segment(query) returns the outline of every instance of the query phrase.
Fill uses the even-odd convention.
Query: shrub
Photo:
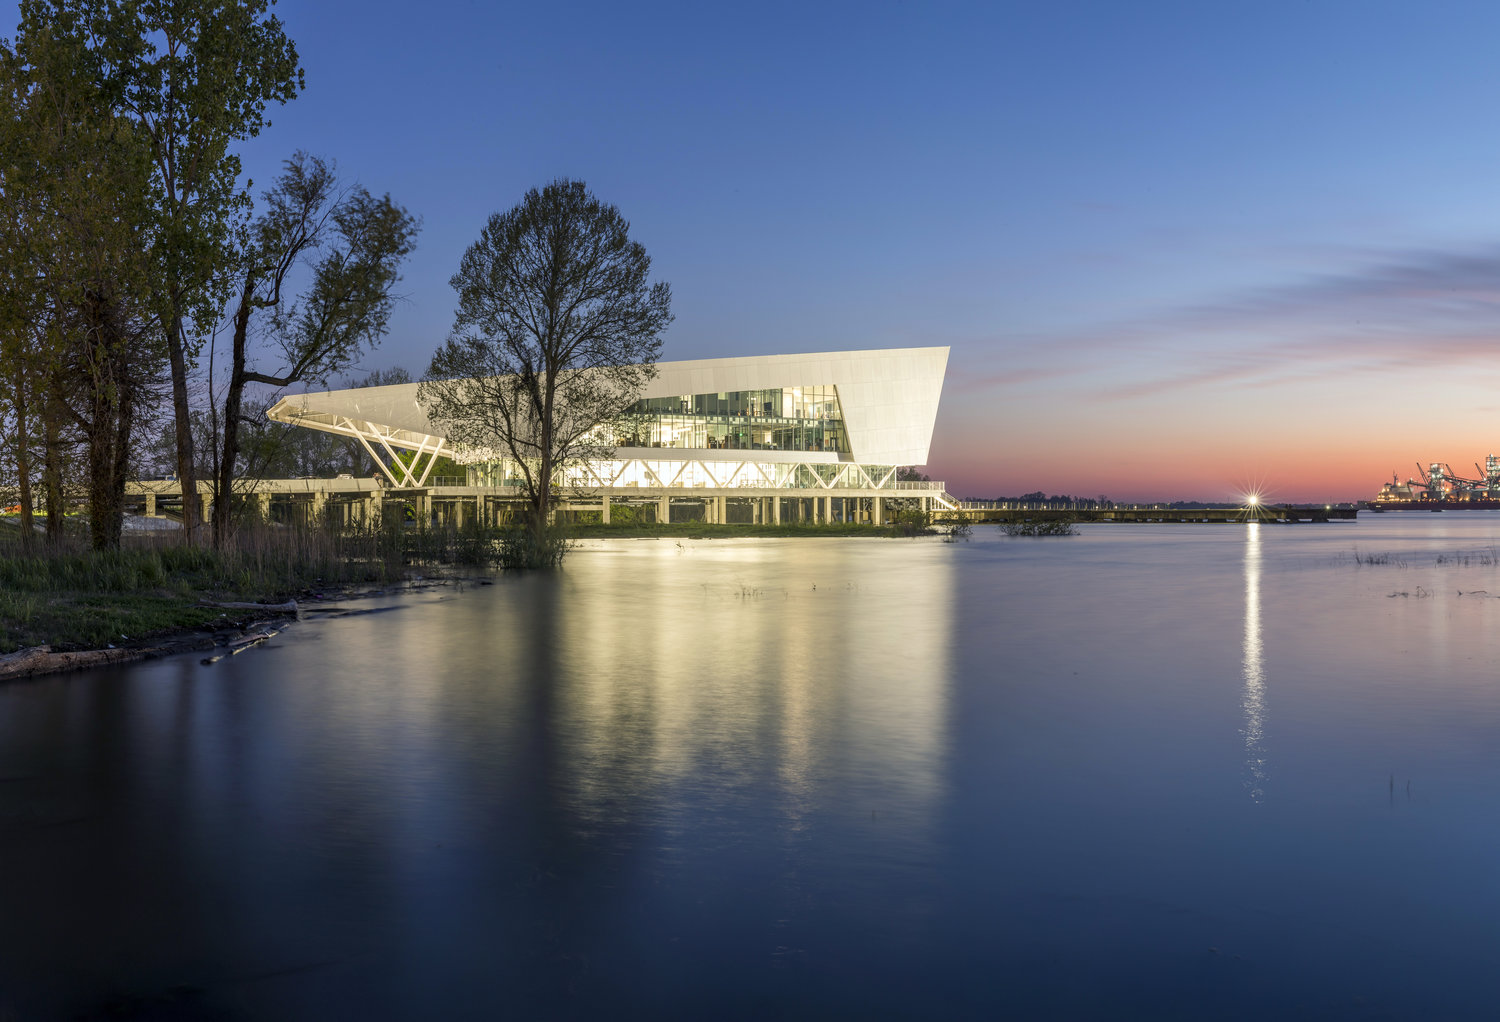
[[[892,512],[889,517],[889,524],[898,536],[913,537],[930,534],[931,530],[931,517],[930,513],[917,509],[905,509]]]
[[[961,540],[968,541],[972,535],[972,525],[966,521],[959,521],[949,525],[948,530],[943,537],[943,541],[950,543]]]
[[[1049,536],[1069,536],[1078,535],[1074,518],[1057,518],[1042,520],[1031,520],[1001,523],[1000,528],[1008,536],[1044,537]]]
[[[497,561],[502,568],[511,569],[553,568],[560,565],[570,545],[560,530],[551,527],[540,533],[521,525],[501,531],[498,546]]]

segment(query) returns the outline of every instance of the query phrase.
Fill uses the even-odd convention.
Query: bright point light
[[[1260,502],[1260,495],[1252,493],[1247,495],[1245,499],[1246,505],[1252,507],[1257,506]]]

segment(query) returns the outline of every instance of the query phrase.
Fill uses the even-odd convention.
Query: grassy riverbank
[[[317,530],[248,531],[223,551],[185,546],[176,534],[129,536],[121,550],[102,552],[85,549],[80,538],[68,535],[58,547],[48,547],[40,537],[26,550],[13,530],[0,531],[0,654],[25,646],[50,645],[59,650],[100,648],[213,625],[225,616],[220,608],[204,605],[206,601],[282,602],[315,589],[386,581],[400,576],[402,563],[348,547],[341,537]]]

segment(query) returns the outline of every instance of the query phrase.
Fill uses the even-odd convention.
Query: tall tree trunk
[[[214,505],[213,535],[215,547],[222,548],[232,530],[231,498],[235,463],[238,459],[243,390],[246,382],[246,356],[248,325],[252,309],[255,281],[254,276],[248,274],[234,320],[230,377],[226,394],[220,459],[214,487]]]
[[[91,538],[94,549],[118,549],[121,543],[125,487],[128,475],[131,434],[134,426],[135,390],[125,352],[117,348],[116,398],[111,404],[98,428],[98,460],[100,468],[92,471],[94,485],[91,497]]]
[[[63,445],[61,435],[62,410],[63,402],[55,381],[50,381],[47,403],[47,409],[44,415],[44,497],[47,516],[46,534],[49,545],[58,545],[63,538],[64,520],[66,511],[62,486],[63,466]]]
[[[108,505],[112,462],[109,440],[112,433],[107,423],[100,423],[97,432],[88,436],[89,488],[89,519],[90,545],[95,550],[103,550],[112,547],[109,541],[112,531],[116,538],[114,545],[118,545],[119,522],[116,514],[112,523]]]
[[[134,407],[133,386],[125,344],[111,328],[106,309],[100,317],[105,322],[93,331],[95,348],[92,352],[96,376],[90,398],[91,418],[80,422],[88,439],[90,543],[94,550],[118,549],[121,539],[124,497]]]
[[[201,516],[195,468],[187,385],[187,363],[182,336],[183,322],[181,314],[174,312],[167,329],[167,343],[171,373],[177,456],[177,473],[182,492],[184,534],[190,543],[194,538],[196,526]]]
[[[540,446],[541,454],[534,506],[533,532],[539,546],[548,529],[551,494],[551,480],[554,469],[553,460],[553,413],[556,382],[556,371],[549,368],[545,371],[543,382],[544,386],[543,399],[539,410],[540,424]]]
[[[23,552],[29,552],[34,540],[33,496],[31,482],[32,467],[28,433],[30,429],[26,374],[18,358],[14,371],[14,383],[17,435],[15,459],[19,490],[21,541]]]

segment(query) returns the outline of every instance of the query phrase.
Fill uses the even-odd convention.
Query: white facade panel
[[[918,465],[927,463],[949,348],[932,347],[729,358],[658,363],[658,376],[647,386],[642,398],[829,385],[836,386],[850,449],[848,460],[874,465]],[[267,413],[273,419],[341,433],[334,425],[341,416],[393,434],[389,442],[401,446],[439,439],[417,400],[418,383],[389,386],[307,393],[284,398]],[[760,460],[760,452],[744,451],[744,460]],[[703,454],[722,461],[724,451]]]

